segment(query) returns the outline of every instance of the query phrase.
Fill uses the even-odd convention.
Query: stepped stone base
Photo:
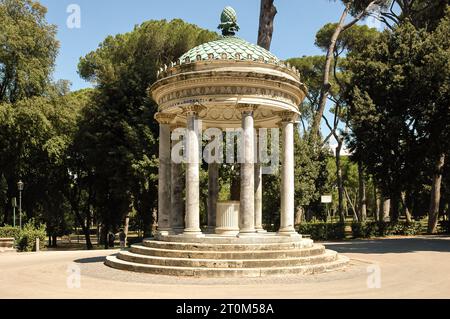
[[[0,238],[0,253],[5,252],[12,252],[16,251],[14,247],[15,242],[14,239],[15,238]]]
[[[117,256],[108,256],[105,264],[116,269],[162,275],[205,277],[209,278],[244,277],[280,276],[288,274],[312,274],[340,269],[346,266],[348,258],[326,249],[323,245],[314,244],[312,240],[299,237],[278,236],[274,233],[266,233],[253,237],[223,237],[212,235],[207,235],[202,238],[195,238],[178,235],[170,235],[160,236],[154,239],[144,240],[142,244],[133,245],[129,251],[121,251]]]

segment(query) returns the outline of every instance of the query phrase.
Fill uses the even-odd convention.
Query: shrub
[[[448,220],[443,220],[439,222],[440,233],[441,232],[447,234],[449,234],[450,232],[450,221]]]
[[[422,227],[420,222],[410,222],[412,223],[404,222],[353,222],[352,225],[352,233],[354,238],[367,238],[379,236],[380,237],[395,235],[399,235],[408,236],[420,234],[422,231]]]
[[[345,224],[341,223],[312,222],[313,223],[303,223],[299,225],[299,230],[300,234],[310,235],[313,240],[328,240],[341,239],[345,238]]]
[[[18,237],[16,240],[16,245],[19,251],[23,251],[26,252],[30,251],[34,251],[35,249],[36,238],[39,238],[40,242],[40,248],[44,248],[44,243],[46,239],[46,229],[45,225],[35,225],[34,220],[30,220],[27,224],[25,224],[23,228],[20,232]]]

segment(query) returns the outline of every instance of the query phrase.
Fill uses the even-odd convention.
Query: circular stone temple
[[[307,90],[298,71],[263,48],[245,41],[235,35],[239,30],[236,13],[232,7],[226,7],[221,16],[222,37],[218,40],[203,44],[192,49],[170,65],[160,69],[157,75],[157,80],[150,88],[151,95],[159,107],[155,119],[160,123],[159,152],[158,224],[156,236],[106,259],[106,265],[119,269],[165,275],[209,277],[255,277],[273,275],[315,273],[344,267],[349,260],[298,234],[294,227],[294,125],[299,115],[299,106],[305,98]],[[240,163],[240,201],[219,201],[219,162],[208,163],[208,228],[202,232],[200,221],[200,191],[201,135],[209,129],[223,130],[238,129],[242,133],[238,144],[243,154]],[[275,233],[264,231],[262,221],[262,164],[259,158],[261,144],[260,129],[281,129],[281,176],[280,229]],[[172,150],[178,142],[180,129],[184,132],[182,140],[186,158],[183,163],[174,159]]]

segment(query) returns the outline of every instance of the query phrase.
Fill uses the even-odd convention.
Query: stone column
[[[168,235],[171,230],[170,215],[171,205],[170,207],[171,199],[171,151],[170,147],[171,143],[171,133],[170,124],[176,116],[171,114],[157,113],[154,118],[159,122],[160,131],[159,134],[159,152],[158,197],[158,226],[157,230],[160,235]]]
[[[185,109],[187,118],[186,143],[186,155],[187,159],[186,168],[186,206],[185,227],[183,235],[197,237],[201,237],[202,233],[200,227],[200,212],[199,205],[200,201],[199,182],[199,168],[200,162],[199,153],[200,145],[199,134],[201,134],[198,124],[199,113],[205,108],[198,104],[195,104]]]
[[[185,185],[185,180],[183,172],[183,164],[177,163],[172,162],[171,167],[171,224],[173,231],[177,234],[182,233],[184,229],[184,222],[185,208],[183,196],[183,192]]]
[[[255,189],[254,198],[255,202],[254,206],[255,212],[255,228],[258,233],[262,233],[266,232],[262,226],[262,167],[259,156],[260,151],[259,150],[259,132],[257,127],[256,132],[256,136],[255,140],[256,142],[255,149],[257,153],[255,157],[256,162],[254,168],[255,179],[255,183],[254,187]]]
[[[208,201],[207,205],[208,213],[208,231],[214,233],[216,225],[217,210],[217,206],[219,191],[219,163],[211,163],[208,167]]]
[[[255,223],[255,209],[254,168],[254,120],[253,116],[256,106],[254,105],[243,104],[238,106],[238,108],[242,113],[242,124],[243,134],[241,142],[243,147],[242,152],[243,156],[241,166],[241,183],[240,202],[239,225],[240,231],[239,236],[247,236],[256,234]]]
[[[295,231],[294,224],[295,205],[294,202],[294,155],[294,123],[297,117],[297,114],[293,112],[281,112],[280,116],[282,120],[281,124],[282,128],[282,145],[283,149],[282,158],[281,187],[281,206],[280,227],[279,234],[290,236],[299,234]]]

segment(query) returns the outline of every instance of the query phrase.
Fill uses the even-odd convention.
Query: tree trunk
[[[303,207],[299,206],[296,211],[295,216],[295,220],[294,224],[297,225],[301,224],[302,222],[303,215],[304,211]]]
[[[380,221],[387,222],[389,218],[390,214],[390,204],[391,200],[388,198],[384,198],[383,203],[382,217],[381,215],[380,217]]]
[[[345,222],[345,216],[343,207],[344,195],[344,191],[343,180],[342,176],[341,159],[340,155],[343,144],[343,141],[340,139],[338,139],[338,145],[336,149],[335,159],[336,167],[336,173],[338,192],[338,213],[340,220],[341,223]]]
[[[331,68],[334,56],[337,41],[341,33],[345,31],[350,28],[363,18],[368,12],[371,7],[379,1],[375,0],[368,4],[366,8],[357,15],[352,21],[347,24],[345,24],[346,19],[350,11],[353,1],[348,1],[344,11],[343,12],[336,28],[331,39],[329,48],[328,48],[324,70],[323,79],[322,89],[321,94],[319,100],[319,104],[317,112],[314,116],[313,123],[311,128],[310,137],[314,143],[319,135],[320,129],[320,124],[322,120],[324,112],[327,102],[330,91],[331,86],[330,82],[330,78]]]
[[[395,221],[395,222],[399,220],[399,205],[400,197],[401,197],[397,192],[393,192],[393,194],[391,200],[391,221]]]
[[[125,237],[127,241],[128,238],[129,226],[130,216],[129,218],[129,213],[128,213],[125,218],[124,232],[126,237]]]
[[[92,243],[90,237],[90,230],[89,226],[86,226],[86,221],[84,221],[82,217],[78,211],[76,209],[74,212],[76,219],[78,223],[82,229],[83,233],[85,237],[86,245],[86,249],[88,250],[92,250],[93,248]]]
[[[364,172],[361,163],[358,163],[359,191],[359,204],[358,206],[360,221],[363,222],[367,219],[367,205],[366,190],[366,186]]]
[[[377,189],[374,183],[374,207],[374,217],[375,221],[381,221],[380,210],[381,212],[381,201],[377,193]]]
[[[347,199],[347,201],[351,208],[353,212],[354,220],[358,222],[360,221],[358,217],[357,212],[355,208],[355,206],[352,201],[348,193],[344,187],[344,192]]]
[[[240,187],[241,189],[240,180],[240,174],[239,176],[240,165],[236,165],[232,172],[230,184],[230,200],[235,201],[240,201]]]
[[[342,31],[348,14],[350,9],[351,4],[349,3],[342,14],[339,22],[330,41],[330,45],[327,52],[323,78],[322,90],[320,96],[318,109],[314,117],[313,122],[311,129],[310,136],[312,139],[314,142],[319,134],[320,129],[320,125],[323,116],[329,93],[331,87],[330,80],[330,73],[337,41]]]
[[[410,196],[405,193],[406,192],[402,192],[402,202],[404,207],[404,211],[405,217],[407,222],[410,223],[412,222],[412,218],[409,206],[410,206],[409,197]]]
[[[58,236],[54,235],[52,237],[52,243],[51,247],[56,248],[57,246],[57,237]]]
[[[437,228],[439,217],[439,207],[441,194],[442,172],[445,162],[445,154],[441,154],[440,158],[438,160],[435,165],[435,171],[433,177],[433,181],[432,185],[430,203],[428,223],[428,233],[433,234],[437,232]]]
[[[276,7],[274,5],[274,0],[261,0],[260,18],[259,23],[258,41],[258,45],[266,49],[266,50],[270,50],[272,40],[274,24],[274,19],[277,13]]]

